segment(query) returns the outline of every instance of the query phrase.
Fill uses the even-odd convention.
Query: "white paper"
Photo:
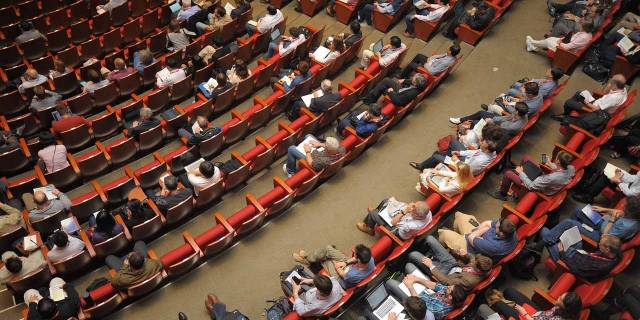
[[[460,267],[453,267],[449,272],[449,274],[462,273],[463,271],[464,270]]]
[[[630,30],[623,27],[622,27],[616,31],[618,32],[618,33],[623,35],[625,36],[629,34],[630,32]]]
[[[204,88],[210,93],[218,86],[218,82],[214,78],[210,78],[204,85]]]
[[[38,248],[37,239],[36,235],[27,235],[29,236],[25,236],[23,240],[23,248],[27,251],[32,251]]]
[[[604,169],[604,174],[610,179],[614,177],[616,173],[616,170],[619,169],[618,167],[608,162]]]
[[[33,191],[35,193],[38,191],[44,192],[48,200],[52,200],[57,198],[58,197],[53,194],[53,190],[56,188],[52,185],[48,185],[43,187],[34,188]]]
[[[227,15],[229,15],[234,8],[235,10],[235,7],[228,2],[227,2],[224,7],[225,10]]]
[[[302,279],[302,277],[296,270],[292,272],[291,272],[287,278],[284,280],[293,284],[293,277],[298,277],[296,278]]]
[[[294,80],[292,78],[288,76],[285,76],[280,79],[281,82],[286,83],[287,86],[290,86],[292,81]]]
[[[418,295],[427,289],[427,293],[432,294],[434,293],[433,290],[429,289],[422,285],[414,282],[413,287],[414,289]],[[415,269],[411,274],[419,278],[424,279],[428,279],[428,277],[423,274],[419,269]],[[411,296],[411,295],[407,286],[403,283],[401,283],[399,287],[407,296]]]
[[[490,315],[489,316],[486,320],[501,320],[501,318],[499,314],[498,313],[494,313]]]
[[[618,47],[624,55],[628,55],[629,52],[634,45],[634,43],[626,36],[619,40],[617,44]]]
[[[199,169],[200,164],[206,160],[202,158],[200,158],[194,162],[184,167],[186,172],[189,173],[191,173]]]
[[[306,154],[305,149],[304,151],[304,146],[312,141],[319,142],[316,138],[312,136],[308,136],[296,147],[298,151],[299,151],[304,154]],[[321,151],[324,149],[322,148],[318,148],[319,151]],[[312,150],[314,149],[316,148],[312,148]]]
[[[406,203],[401,202],[397,200],[392,196],[387,202],[385,208],[377,213],[385,221],[388,226],[392,226],[391,222],[394,216],[398,214],[402,210],[406,207]]]
[[[454,165],[460,160],[457,161],[454,161],[452,157],[446,156],[444,160],[444,164],[453,166]]]
[[[425,9],[428,5],[428,3],[427,2],[423,0],[420,0],[416,2],[415,1],[414,5],[416,8],[421,9]]]
[[[356,116],[357,119],[360,120],[366,115],[367,111],[365,111]]]
[[[321,89],[316,90],[316,91],[301,97],[302,101],[305,103],[306,107],[309,107],[313,98],[322,97],[324,93]],[[314,95],[315,93],[315,97]]]
[[[67,297],[67,295],[63,289],[55,287],[51,287],[49,288],[50,294],[50,298],[55,301],[57,302],[63,300]]]
[[[595,99],[592,95],[588,90],[583,90],[580,94],[583,98],[584,96],[585,101],[589,103],[593,102]]]
[[[60,222],[62,230],[67,233],[70,234],[77,232],[80,228],[76,223],[75,219],[72,217],[70,217],[65,219]]]
[[[487,123],[485,119],[480,119],[473,128],[473,130],[478,137],[482,137],[482,130]]]
[[[580,236],[579,227],[575,226],[571,228],[563,232],[564,233],[560,236],[560,240],[563,246],[564,250],[566,250],[570,247],[582,241],[581,234]]]
[[[248,24],[253,26],[256,27],[257,27],[257,22],[253,20],[249,20],[248,23]]]
[[[313,54],[317,61],[318,60],[323,60],[328,56],[331,51],[331,50],[323,46],[319,46],[314,52]]]
[[[167,68],[164,68],[162,69],[156,73],[156,77],[160,79],[163,82],[168,81],[166,80],[170,77],[171,73]]]
[[[192,125],[192,132],[195,134],[199,133],[203,130],[202,129],[199,125],[197,121]]]

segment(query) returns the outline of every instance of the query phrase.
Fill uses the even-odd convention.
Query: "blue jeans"
[[[592,223],[588,217],[584,216],[580,208],[576,208],[572,213],[571,219],[567,220],[574,220],[581,224],[578,227],[582,235],[586,236],[595,241],[599,242],[601,235],[601,231],[600,233],[602,221],[601,221],[596,225]],[[582,224],[585,224],[593,228],[593,231],[588,230],[583,227]]]
[[[300,159],[305,159],[307,155],[303,153],[298,150],[294,144],[294,146],[290,146],[288,149],[287,160],[286,167],[287,165],[287,172],[290,174],[294,174],[298,171],[297,166],[297,161]]]
[[[207,25],[208,27],[209,25],[203,22],[197,22],[195,26],[198,34],[202,34],[205,33],[206,29]],[[210,21],[213,16],[214,15],[210,13],[207,18],[209,19],[206,21]]]
[[[515,82],[511,87],[506,93],[506,95],[513,97],[517,97],[520,98],[524,97],[524,94],[520,90],[523,84],[519,82]]]
[[[544,242],[547,248],[552,259],[556,262],[559,258],[559,251],[557,245],[559,243],[559,239],[563,232],[575,226],[581,227],[580,222],[572,219],[564,219],[554,227],[550,229],[543,227],[540,233],[541,238]],[[578,248],[581,247],[581,243],[574,245]]]
[[[435,267],[437,269],[443,273],[448,274],[452,268],[458,265],[457,261],[441,243],[434,237],[430,235],[424,241],[425,246],[423,252],[415,251],[409,253],[409,261],[416,265],[423,273],[428,274],[429,271],[424,270],[427,268],[421,261],[423,257],[430,256]]]
[[[372,25],[372,16],[374,8],[375,7],[371,4],[365,4],[358,12],[358,17],[359,21],[365,21],[368,25]]]
[[[250,36],[257,31],[257,28],[252,25],[248,23],[246,24],[247,34]]]

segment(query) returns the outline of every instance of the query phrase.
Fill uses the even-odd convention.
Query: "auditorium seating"
[[[460,24],[456,29],[455,32],[457,35],[459,40],[463,41],[471,45],[476,45],[479,40],[496,24],[505,12],[510,6],[514,0],[486,0],[485,3],[495,9],[495,13],[494,17],[485,29],[479,31],[473,29],[465,23]]]

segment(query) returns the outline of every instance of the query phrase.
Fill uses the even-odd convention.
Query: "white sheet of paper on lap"
[[[603,172],[605,175],[606,176],[610,179],[614,177],[617,169],[619,169],[618,167],[608,162],[603,171]]]
[[[414,6],[419,9],[424,9],[429,5],[426,1],[422,0],[420,0],[416,2],[415,1]]]
[[[313,54],[316,58],[317,59],[322,60],[328,56],[331,51],[327,48],[323,46],[319,46],[314,52]]]
[[[257,21],[253,20],[249,20],[248,23],[248,24],[253,26],[256,27],[257,27]]]
[[[296,271],[298,270],[295,270],[291,272],[285,280],[293,284],[293,277],[298,277],[296,278],[302,279],[301,275]]]
[[[199,169],[200,164],[206,160],[202,158],[201,158],[186,166],[185,167],[185,171],[187,171],[189,173],[196,171],[198,169]]]
[[[305,149],[304,151],[304,146],[312,141],[318,142],[319,144],[319,140],[313,136],[308,136],[299,144],[296,146],[297,150],[304,154],[306,154]],[[322,148],[317,148],[318,151],[321,151],[325,149],[321,147]],[[312,150],[317,149],[312,147]]]
[[[365,111],[361,113],[356,116],[357,119],[360,120],[364,117],[367,111]]]
[[[460,160],[457,160],[457,161],[452,158],[448,156],[446,156],[444,160],[444,164],[453,166],[454,165]]]
[[[200,133],[202,129],[199,125],[197,121],[192,125],[192,132],[195,134]]]
[[[479,138],[480,137],[482,136],[482,130],[487,123],[485,119],[480,119],[473,128],[473,130]]]
[[[61,221],[60,222],[62,230],[68,234],[72,234],[77,232],[80,228],[80,227],[72,216]]]
[[[285,76],[280,79],[280,81],[281,81],[287,85],[288,86],[290,86],[293,79],[292,78],[288,76]]]
[[[322,97],[324,93],[321,89],[316,90],[316,91],[301,97],[302,101],[305,103],[306,107],[309,107],[312,99],[315,98]],[[316,94],[316,96],[314,97],[314,94]]]
[[[595,99],[592,95],[588,90],[583,90],[580,94],[585,100],[586,102],[590,103],[594,101],[595,101]]]
[[[66,297],[67,299],[67,295],[65,292],[62,288],[52,287],[50,287],[49,290],[51,299],[57,302],[65,299]]]
[[[227,2],[224,7],[225,10],[227,14],[230,14],[233,9],[235,9],[235,7],[228,2]]]
[[[387,224],[390,228],[392,225],[392,220],[394,216],[406,206],[406,203],[401,202],[397,200],[392,196],[387,202],[384,208],[377,213]]]
[[[498,313],[494,313],[488,316],[487,320],[501,320],[501,318],[499,314]]]
[[[621,52],[625,55],[627,55],[631,49],[635,44],[626,36],[619,40],[617,44],[618,48],[620,48]]]
[[[622,27],[621,28],[617,30],[617,34],[618,33],[625,36],[629,34],[631,31],[632,30]]]
[[[55,186],[53,185],[49,185],[42,187],[34,188],[33,191],[35,193],[39,191],[43,192],[46,196],[48,200],[52,200],[57,198],[57,196],[53,194],[53,190],[55,190]]]
[[[433,294],[434,292],[433,290],[429,289],[422,285],[414,282],[413,287],[414,289],[418,295],[424,291],[427,290],[428,295],[429,294]],[[416,269],[410,274],[415,276],[418,278],[424,279],[428,279],[430,277],[425,276],[419,269]],[[407,296],[411,296],[411,295],[408,288],[402,281],[399,287]]]
[[[36,235],[28,235],[23,238],[23,248],[27,251],[32,251],[38,248],[37,239]]]
[[[579,228],[576,226],[573,227],[563,232],[561,236],[560,235],[560,240],[563,246],[564,250],[565,250],[574,245],[582,241],[581,234],[580,236]]]
[[[217,88],[218,84],[217,80],[213,78],[210,78],[204,86],[206,90],[210,93],[216,88]]]

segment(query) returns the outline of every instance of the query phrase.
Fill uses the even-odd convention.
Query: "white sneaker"
[[[291,174],[288,172],[287,165],[288,164],[284,163],[282,168],[283,168],[284,173],[288,176],[286,177],[290,177],[294,174]]]
[[[526,50],[530,52],[532,51],[536,51],[536,49],[534,45],[532,44],[533,38],[531,36],[527,36],[526,39]]]
[[[461,122],[460,118],[455,118],[451,117],[453,118],[449,118],[449,122],[453,123],[454,124],[460,124]]]

